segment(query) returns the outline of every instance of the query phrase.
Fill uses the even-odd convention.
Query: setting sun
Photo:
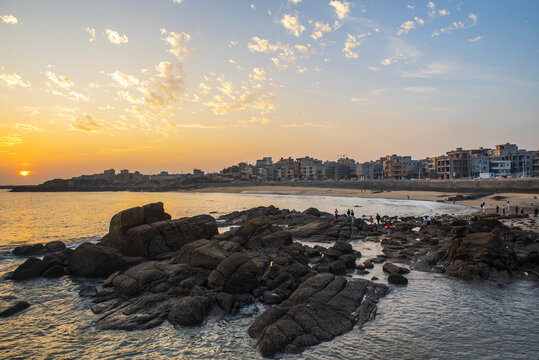
[[[24,176],[24,177],[29,175],[30,173],[30,171],[25,170],[21,170],[19,173],[19,175]]]

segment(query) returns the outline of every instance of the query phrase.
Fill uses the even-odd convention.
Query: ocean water
[[[499,288],[489,284],[474,284],[436,274],[413,271],[408,276],[409,286],[395,288],[380,301],[376,319],[333,340],[308,349],[300,355],[284,355],[289,359],[535,359],[539,353],[539,289],[526,281]],[[90,311],[91,301],[77,295],[81,285],[99,285],[100,281],[64,277],[59,279],[39,279],[17,283],[0,278],[0,308],[20,299],[33,303],[26,311],[0,321],[0,355],[6,359],[65,359],[69,358],[92,359],[164,359],[169,358],[192,359],[251,359],[261,358],[254,348],[255,341],[246,334],[247,326],[266,308],[261,304],[255,304],[244,308],[240,314],[219,320],[210,320],[202,326],[190,328],[175,327],[166,322],[157,328],[143,331],[97,331],[94,327],[95,315]],[[174,218],[212,212],[214,216],[256,206],[273,204],[278,207],[302,210],[312,206],[328,212],[337,207],[341,213],[352,207],[357,216],[379,213],[398,216],[449,213],[468,213],[467,207],[425,202],[325,197],[271,196],[190,193],[11,193],[0,191],[0,275],[12,270],[23,261],[8,254],[8,250],[19,244],[62,240],[71,245],[98,238],[107,232],[110,217],[116,212],[129,207],[162,200],[166,209]],[[364,254],[364,259],[381,253],[380,244],[372,242],[352,241],[353,246]],[[378,264],[366,278],[376,276],[384,283],[386,278]]]

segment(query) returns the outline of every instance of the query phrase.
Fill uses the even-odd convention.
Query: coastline
[[[378,191],[355,189],[333,188],[305,187],[279,186],[240,186],[236,187],[228,186],[220,187],[208,187],[199,189],[187,190],[187,192],[218,193],[243,194],[264,195],[285,195],[308,196],[326,196],[347,197],[374,198],[398,200],[413,200],[437,202],[441,200],[447,203],[451,203],[450,201],[446,201],[448,197],[453,197],[457,195],[471,195],[466,193],[427,191]],[[508,200],[511,206],[524,206],[527,214],[529,211],[533,212],[533,206],[539,206],[539,200],[534,198],[539,196],[533,194],[508,192],[502,193],[491,194],[472,200],[465,200],[457,201],[456,204],[470,206],[479,210],[481,202],[485,202],[488,210],[492,207],[493,210],[497,205],[501,207],[506,205]]]

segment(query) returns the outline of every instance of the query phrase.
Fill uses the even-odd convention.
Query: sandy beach
[[[430,191],[391,191],[375,192],[371,190],[347,189],[337,188],[333,189],[329,188],[302,187],[280,186],[244,186],[236,187],[230,186],[228,187],[214,187],[192,190],[198,192],[230,193],[243,194],[264,194],[287,195],[310,196],[335,196],[350,197],[373,198],[384,198],[389,199],[434,201],[447,200],[448,197],[459,195],[469,195],[465,193],[436,192]],[[497,205],[503,207],[509,201],[511,207],[517,206],[521,207],[524,206],[526,213],[533,213],[534,206],[539,206],[539,194],[509,193],[498,193],[477,199],[459,201],[456,203],[475,207],[479,209],[481,203],[485,202],[487,211],[493,211]]]

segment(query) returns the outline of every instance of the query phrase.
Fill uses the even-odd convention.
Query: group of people
[[[347,209],[346,215],[347,214],[348,219],[349,218],[354,221],[355,217],[354,210],[352,209]],[[391,223],[388,219],[386,226],[388,236],[390,236],[391,230]],[[377,212],[376,217],[377,224],[380,224],[382,218],[379,213],[378,214]],[[372,226],[374,223],[374,219],[371,214],[368,220]],[[338,209],[335,209],[334,212],[335,218],[338,218],[339,214]]]
[[[502,215],[505,215],[510,213],[510,203],[508,200],[507,203],[501,207],[497,204],[495,208],[496,214],[500,214],[500,210]],[[514,208],[515,212],[514,213],[517,217],[520,213],[520,215],[524,215],[525,211],[525,207],[523,206],[519,207],[517,204]],[[539,214],[539,209],[536,205],[535,207],[533,213],[536,218]],[[480,205],[482,211],[484,214],[486,205],[484,201]],[[531,204],[532,207],[534,207],[534,204]]]

